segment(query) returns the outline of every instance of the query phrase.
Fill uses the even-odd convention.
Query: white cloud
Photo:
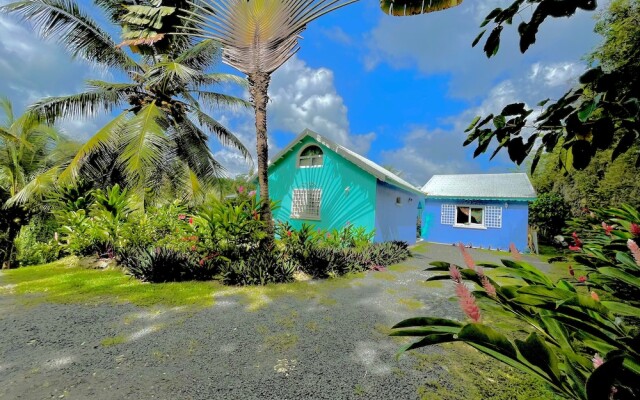
[[[355,135],[350,132],[347,114],[348,110],[344,103],[343,98],[339,95],[335,86],[333,72],[326,68],[311,68],[303,61],[294,57],[274,73],[269,92],[270,102],[268,106],[270,114],[269,122],[272,129],[289,131],[296,135],[306,128],[313,130],[361,154],[366,154],[375,138],[375,133],[371,132],[359,135]]]
[[[483,95],[499,81],[523,74],[532,64],[539,63],[553,65],[565,60],[577,60],[592,48],[600,39],[593,31],[593,13],[580,11],[570,18],[548,18],[540,28],[536,41],[524,55],[520,54],[518,44],[517,23],[506,26],[502,34],[499,54],[488,60],[482,50],[485,37],[476,48],[471,48],[471,43],[480,30],[479,23],[493,7],[509,5],[512,0],[480,0],[472,2],[465,2],[458,7],[432,14],[404,18],[381,16],[377,24],[367,35],[366,42],[369,49],[363,60],[365,68],[372,70],[383,62],[399,70],[416,68],[426,75],[443,73],[450,76],[449,95],[462,98],[476,98]],[[560,83],[564,77],[564,71],[556,64],[555,77],[550,70],[548,84]]]
[[[487,170],[504,172],[513,170],[517,166],[511,163],[505,150],[498,154],[488,167],[483,168],[481,163],[472,158],[475,143],[466,148],[461,146],[467,135],[464,131],[472,119],[477,115],[486,116],[492,113],[498,113],[508,104],[515,102],[523,102],[534,109],[534,118],[539,112],[534,105],[540,100],[546,97],[556,98],[575,82],[575,78],[583,71],[583,66],[569,62],[562,62],[547,65],[540,63],[531,66],[530,71],[515,78],[502,81],[489,90],[487,96],[477,105],[459,114],[441,119],[440,125],[449,127],[432,129],[422,126],[408,126],[403,136],[403,144],[402,148],[381,152],[382,164],[389,164],[398,169],[404,171],[406,179],[421,187],[433,174],[472,173],[482,172]],[[496,145],[489,147],[488,153],[491,154]],[[486,159],[490,156],[486,154],[478,157]]]

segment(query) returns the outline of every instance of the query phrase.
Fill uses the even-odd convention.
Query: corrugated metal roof
[[[419,188],[412,185],[401,178],[370,160],[350,150],[343,146],[336,143],[309,129],[305,129],[301,134],[296,137],[293,141],[270,160],[269,164],[273,165],[303,139],[308,136],[340,155],[360,168],[374,176],[381,181],[385,182],[417,194],[422,194]]]
[[[536,197],[536,193],[526,173],[504,173],[502,174],[469,174],[447,175],[435,175],[422,187],[422,191],[426,193],[428,197],[457,198],[486,199],[499,199],[534,200]]]

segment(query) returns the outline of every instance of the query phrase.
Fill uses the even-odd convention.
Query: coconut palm
[[[65,184],[72,182],[81,174],[105,177],[104,183],[113,183],[108,180],[116,175],[143,196],[151,189],[157,188],[166,180],[179,181],[189,187],[184,193],[195,191],[204,185],[210,184],[223,170],[222,166],[215,160],[207,144],[208,133],[214,134],[223,144],[238,149],[248,160],[251,156],[239,139],[210,115],[205,106],[243,107],[250,105],[242,99],[213,91],[212,86],[224,84],[246,84],[246,80],[234,75],[214,73],[209,70],[220,58],[219,46],[211,39],[197,43],[185,37],[156,35],[153,40],[140,39],[120,46],[87,13],[82,11],[75,2],[67,0],[27,0],[7,4],[0,10],[32,23],[41,37],[55,37],[74,55],[105,67],[126,78],[123,82],[86,81],[87,90],[83,93],[42,99],[31,106],[30,111],[50,122],[62,117],[77,118],[92,116],[99,112],[111,113],[121,110],[113,119],[97,131],[61,169],[58,178],[59,182]],[[133,4],[156,5],[158,1],[127,1],[95,0],[96,4],[105,12],[108,20],[117,23],[125,10],[124,6]],[[163,1],[174,6],[184,5],[184,1]],[[128,53],[127,44],[136,54]],[[125,28],[130,29],[137,26],[130,24]]]
[[[273,223],[269,199],[268,178],[268,155],[266,113],[268,97],[267,93],[271,74],[296,53],[299,48],[298,41],[300,34],[310,22],[325,14],[358,0],[196,0],[188,2],[191,7],[183,10],[185,24],[183,28],[188,36],[218,41],[223,47],[223,61],[248,76],[250,97],[255,112],[258,182],[262,201],[261,218],[268,223],[270,237],[273,237]]]

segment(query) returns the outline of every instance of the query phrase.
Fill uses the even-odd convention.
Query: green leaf
[[[482,30],[476,37],[473,41],[472,43],[472,47],[475,47],[483,36],[486,31],[487,30]]]
[[[550,101],[550,99],[547,99],[543,100],[537,103],[537,106],[543,107],[544,106]]]
[[[426,336],[420,340],[410,344],[402,347],[397,353],[396,358],[397,358],[403,353],[407,351],[431,345],[443,343],[453,342],[457,341],[456,335],[447,333],[443,334],[435,334]]]
[[[517,353],[515,348],[511,342],[502,334],[485,325],[477,323],[470,323],[463,327],[458,334],[458,339],[467,342],[477,344],[495,351],[513,360],[517,359]]]
[[[601,95],[599,95],[592,99],[582,104],[578,112],[578,119],[582,122],[586,122],[593,113],[597,108]]]
[[[442,326],[461,327],[464,325],[458,322],[449,319],[430,317],[417,317],[415,318],[410,318],[402,321],[392,327],[392,329],[411,327],[438,326]]]
[[[615,314],[640,318],[640,308],[632,306],[628,304],[619,302],[609,301],[602,301],[601,304],[607,308]]]
[[[637,288],[640,288],[640,278],[634,276],[617,268],[611,267],[602,267],[598,268],[598,272],[606,276],[621,280],[622,281]]]
[[[506,123],[506,119],[505,116],[501,115],[499,115],[493,118],[493,120],[494,126],[498,129],[502,128],[504,127]]]
[[[466,128],[464,132],[466,133],[472,130],[477,124],[480,120],[481,117],[480,116],[476,116],[472,121],[468,127]]]
[[[496,55],[499,49],[500,41],[500,35],[503,28],[501,25],[493,29],[487,40],[483,49],[488,58],[490,58]]]
[[[523,341],[516,339],[515,342],[518,349],[522,355],[528,362],[546,372],[552,380],[559,382],[561,378],[561,373],[558,367],[558,358],[545,342],[534,332],[533,332]]]

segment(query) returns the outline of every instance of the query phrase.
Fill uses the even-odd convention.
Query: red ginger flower
[[[640,225],[639,225],[635,223],[631,223],[630,228],[630,233],[637,237],[640,237]]]
[[[627,246],[630,250],[637,265],[640,266],[640,249],[638,245],[634,240],[630,239],[628,239],[627,244]]]
[[[574,251],[580,251],[582,250],[581,247],[577,246],[573,246],[571,244],[568,248],[569,250]]]
[[[587,281],[587,277],[585,276],[580,276],[578,279],[579,282],[583,283]]]
[[[189,224],[192,225],[194,221],[192,217],[190,217],[188,221]]]
[[[286,233],[287,236],[290,237],[292,236],[292,232],[289,230],[287,230]]]
[[[607,225],[606,222],[603,221],[602,224],[603,229],[605,230],[605,234],[608,236],[611,236],[611,231],[614,229],[612,225]]]
[[[520,261],[522,259],[521,255],[512,241],[510,244],[510,251],[513,257],[516,261]]]
[[[472,257],[462,243],[458,243],[458,248],[459,248],[464,260],[467,267],[475,271],[476,270],[476,266],[475,262]]]
[[[596,352],[592,360],[594,368],[595,369],[596,369],[601,366],[604,362],[603,358],[597,353]]]

